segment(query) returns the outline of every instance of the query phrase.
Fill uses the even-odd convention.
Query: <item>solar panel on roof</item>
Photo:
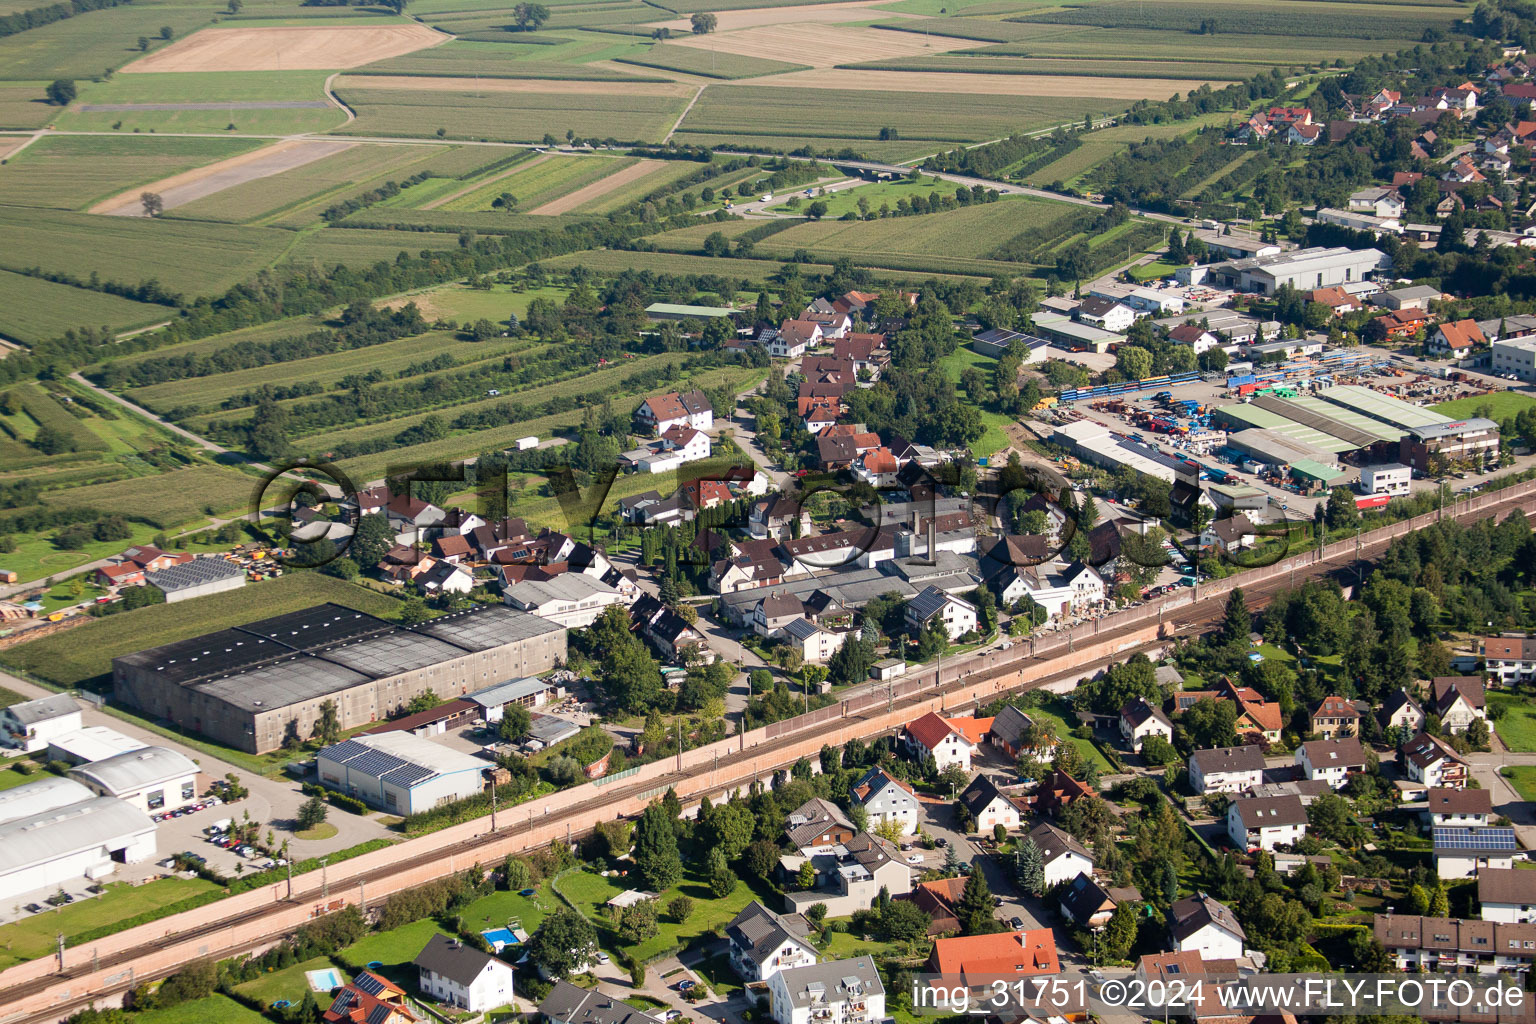
[[[388,781],[401,786],[413,786],[433,777],[437,774],[434,770],[417,765],[406,763],[402,763],[400,767],[390,772]]]
[[[407,765],[404,761],[390,754],[368,748],[366,753],[349,763],[349,767],[375,777],[381,777],[386,774]]]
[[[376,976],[366,971],[360,973],[354,980],[352,984],[358,989],[368,994],[376,996],[384,990],[383,982]]]
[[[340,742],[326,749],[326,755],[328,759],[341,763],[347,762],[351,759],[371,750],[372,749],[353,740],[348,739]]]
[[[1433,845],[1436,850],[1469,851],[1514,851],[1519,849],[1513,828],[1486,828],[1438,827],[1433,830]]]

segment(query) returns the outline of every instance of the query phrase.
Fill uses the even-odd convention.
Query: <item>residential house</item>
[[[929,712],[905,726],[902,736],[910,752],[919,760],[932,756],[939,771],[954,764],[969,772],[971,768],[971,760],[978,742],[955,724],[961,720],[946,719],[933,712]]]
[[[842,645],[845,640],[854,634],[848,631],[833,632],[805,618],[797,618],[788,622],[783,628],[781,640],[785,644],[799,651],[804,663],[823,663],[830,659]]]
[[[1437,876],[1442,880],[1469,878],[1488,868],[1512,869],[1514,854],[1520,849],[1513,827],[1483,826],[1460,827],[1444,826],[1432,828],[1433,860]]]
[[[1326,125],[1320,124],[1307,124],[1293,123],[1286,129],[1284,140],[1287,145],[1313,146],[1325,138]]]
[[[768,639],[776,639],[783,636],[785,628],[793,621],[805,617],[805,608],[800,599],[792,594],[776,592],[766,596],[754,606],[752,617],[752,628],[756,634]]]
[[[1037,564],[1001,564],[989,567],[992,571],[986,578],[1001,604],[1010,606],[1027,597],[1042,608],[1048,618],[1055,619],[1082,613],[1104,602],[1108,598],[1104,578],[1090,566],[1078,561],[1067,565],[1059,561]],[[1046,538],[1011,538],[1046,542]]]
[[[1075,779],[1063,772],[1053,771],[1042,778],[1031,795],[1032,805],[1037,813],[1055,815],[1075,800],[1097,795],[1097,790],[1086,783]]]
[[[435,557],[440,561],[458,565],[470,560],[475,553],[471,537],[457,533],[450,533],[439,537],[432,542],[432,550]]]
[[[1487,719],[1485,684],[1480,676],[1437,677],[1432,682],[1434,713],[1439,716],[1443,730],[1453,733],[1463,733],[1474,721]]]
[[[877,488],[887,488],[896,486],[900,463],[894,454],[882,446],[863,453],[851,464],[850,470],[855,480]]]
[[[823,337],[822,325],[816,322],[805,320],[785,320],[766,346],[770,357],[790,359],[797,359],[803,356],[807,348],[819,344]]]
[[[813,527],[809,512],[801,508],[797,500],[781,493],[773,493],[753,503],[748,512],[748,531],[753,538],[786,539],[794,535],[798,524],[799,533],[809,534]]]
[[[1536,923],[1507,923],[1466,919],[1421,917],[1412,915],[1376,914],[1374,920],[1374,936],[1394,959],[1398,970],[1414,972],[1464,972],[1525,974],[1536,959]]]
[[[1088,873],[1080,873],[1068,883],[1059,898],[1059,908],[1063,917],[1090,931],[1098,931],[1108,924],[1116,909],[1122,903],[1138,903],[1142,901],[1141,893],[1133,886],[1123,887],[1103,886]]]
[[[480,1013],[513,1002],[514,972],[512,967],[490,954],[443,934],[436,934],[413,961],[419,972],[418,988],[435,1000],[474,1013]]]
[[[1011,758],[1016,759],[1026,754],[1040,761],[1050,761],[1058,740],[1042,735],[1035,722],[1027,713],[1012,705],[1007,705],[994,717],[989,737],[991,743]]]
[[[711,441],[707,434],[695,428],[686,426],[673,426],[662,432],[659,438],[639,448],[623,453],[619,456],[619,465],[625,470],[656,474],[672,471],[687,463],[709,458],[711,451]]]
[[[765,982],[779,972],[815,964],[819,954],[809,938],[810,928],[804,917],[798,914],[779,914],[754,901],[739,913],[726,927],[730,961],[737,973],[748,982]]]
[[[1262,749],[1256,745],[1237,746],[1193,751],[1188,760],[1189,783],[1194,792],[1201,795],[1214,792],[1239,793],[1262,783],[1265,764]]]
[[[1482,638],[1481,645],[1485,668],[1490,679],[1500,685],[1508,686],[1518,682],[1536,680],[1536,637],[1510,635]]]
[[[1170,909],[1168,919],[1171,944],[1176,952],[1195,950],[1207,959],[1235,959],[1244,956],[1246,935],[1230,908],[1202,892],[1175,902]]]
[[[185,552],[171,554],[151,545],[138,545],[129,548],[109,559],[110,564],[95,570],[95,582],[104,587],[117,587],[143,584],[147,582],[147,574],[192,561],[195,555]]]
[[[1248,851],[1260,850],[1273,851],[1279,846],[1291,846],[1307,834],[1308,814],[1300,796],[1259,797],[1239,797],[1228,804],[1227,833],[1233,843],[1239,850]]]
[[[1213,520],[1198,539],[1201,551],[1223,554],[1232,554],[1252,546],[1256,542],[1257,532],[1251,520],[1245,515],[1235,515],[1231,517]]]
[[[878,1024],[885,1019],[885,991],[873,959],[867,955],[855,959],[837,960],[783,970],[771,976],[767,982],[770,1012],[775,1024]]]
[[[898,824],[903,835],[915,834],[919,826],[920,803],[912,787],[907,783],[894,777],[881,767],[875,766],[867,770],[852,787],[850,797],[864,807],[870,829],[892,821]]]
[[[1301,744],[1294,757],[1307,779],[1325,781],[1335,789],[1341,788],[1352,774],[1364,771],[1367,763],[1366,751],[1357,737],[1347,737],[1311,741]]]
[[[403,989],[371,970],[363,970],[356,975],[353,980],[336,991],[329,1008],[322,1013],[324,1024],[416,1024],[423,1019],[407,1006],[406,995]]]
[[[1235,725],[1239,738],[1248,743],[1261,742],[1268,745],[1280,743],[1284,723],[1282,713],[1278,702],[1268,700],[1251,688],[1234,686],[1224,679],[1218,690],[1237,704],[1238,708]]]
[[[0,710],[0,745],[30,754],[46,751],[51,741],[82,729],[82,713],[80,705],[72,695],[60,693],[13,704]]]
[[[804,854],[828,853],[852,840],[859,832],[837,805],[823,798],[814,797],[786,816],[785,831],[787,840]]]
[[[929,628],[933,622],[941,623],[951,642],[957,641],[966,634],[975,632],[978,622],[976,606],[931,584],[907,602],[904,615],[906,623],[910,628],[920,630]]]
[[[1536,872],[1517,869],[1482,868],[1477,874],[1477,898],[1482,921],[1512,924],[1525,924],[1536,922]]]
[[[1408,774],[1411,779],[1431,788],[1466,788],[1469,772],[1469,764],[1447,744],[1436,736],[1421,732],[1408,741],[1402,752]]]
[[[821,469],[831,472],[851,468],[855,460],[865,453],[882,447],[878,434],[871,432],[854,432],[844,433],[833,427],[824,431],[817,438],[818,457]]]
[[[1307,293],[1307,301],[1319,303],[1328,307],[1335,317],[1361,309],[1360,300],[1353,294],[1338,286],[1319,289],[1315,289]]]
[[[1168,338],[1171,342],[1190,346],[1197,355],[1221,345],[1221,338],[1212,332],[1195,324],[1182,324],[1169,329]]]
[[[886,335],[879,333],[865,333],[854,332],[833,341],[833,357],[839,361],[851,363],[856,374],[866,374],[876,378],[889,363],[890,357],[886,349]]]
[[[850,332],[852,325],[851,317],[845,312],[833,308],[823,311],[815,311],[807,310],[802,312],[799,321],[817,324],[821,329],[821,341],[832,341],[844,337]]]
[[[1405,208],[1404,201],[1395,188],[1385,187],[1373,187],[1357,191],[1348,197],[1348,208],[1353,211],[1363,211],[1378,217],[1394,219],[1400,218]]]
[[[473,574],[463,567],[446,561],[435,560],[425,571],[416,576],[415,581],[427,594],[441,593],[468,594],[474,589]]]
[[[1387,338],[1398,339],[1410,338],[1429,323],[1431,315],[1421,309],[1413,308],[1394,309],[1393,311],[1372,319],[1369,323],[1381,323]]]
[[[1137,697],[1123,706],[1119,714],[1119,726],[1122,739],[1132,751],[1139,752],[1147,736],[1157,735],[1171,743],[1173,734],[1173,725],[1165,713],[1159,708],[1151,704],[1143,697]]]
[[[1444,826],[1463,827],[1488,825],[1492,814],[1492,792],[1484,789],[1432,788],[1427,791],[1426,814],[1432,826]]]
[[[827,917],[844,917],[874,905],[883,887],[892,897],[911,892],[912,872],[895,846],[880,837],[865,833],[860,833],[826,853],[788,855],[781,859],[781,869],[793,876],[807,860],[812,864],[816,877],[815,889],[790,892],[785,895],[786,909],[798,914],[818,903],[827,906]]]
[[[965,876],[918,883],[905,898],[909,900],[929,915],[931,923],[926,934],[933,936],[949,933],[958,933],[961,929],[957,909],[967,881]]]
[[[1320,701],[1309,710],[1309,731],[1327,739],[1358,734],[1361,714],[1354,702],[1338,696],[1330,695]]]
[[[1425,719],[1425,714],[1418,702],[1404,687],[1386,699],[1378,714],[1378,721],[1384,731],[1397,727],[1407,728],[1410,733],[1417,733],[1422,729]]]
[[[925,969],[927,973],[942,975],[945,984],[961,983],[968,977],[990,984],[992,980],[1056,975],[1061,972],[1056,940],[1050,928],[1005,932],[936,939]]]
[[[397,537],[408,543],[423,539],[422,532],[435,526],[446,518],[446,512],[431,503],[407,494],[399,494],[391,497],[385,511],[391,527],[397,531]]]
[[[1486,177],[1479,172],[1470,156],[1463,156],[1440,175],[1442,181],[1462,184],[1486,181]]]
[[[545,1024],[655,1024],[656,1018],[645,1012],[635,1008],[613,996],[603,994],[595,989],[585,989],[558,979],[538,1008]]]
[[[976,822],[974,832],[989,836],[999,824],[1008,830],[1017,829],[1027,813],[1027,805],[1020,799],[1004,793],[990,776],[984,773],[977,775],[960,795],[959,800]]]
[[[1112,299],[1093,296],[1089,296],[1081,301],[1074,312],[1075,320],[1116,333],[1124,333],[1138,317],[1137,312],[1129,306]]]
[[[1466,358],[1475,348],[1488,344],[1475,320],[1465,319],[1460,321],[1445,323],[1438,326],[1428,339],[1427,346],[1429,352],[1434,355],[1459,359]]]
[[[676,427],[686,427],[706,431],[713,427],[713,409],[707,397],[702,391],[696,389],[685,393],[675,392],[649,398],[643,401],[635,414],[636,421],[649,432],[660,435]]]
[[[631,603],[619,589],[600,580],[579,572],[565,572],[546,580],[527,579],[502,588],[502,603],[571,629],[584,628],[591,625],[611,605],[626,605]]]
[[[1084,874],[1091,874],[1094,869],[1094,861],[1091,853],[1071,835],[1051,824],[1043,822],[1028,831],[1027,838],[1033,841],[1041,851],[1044,871],[1044,882],[1047,890]]]

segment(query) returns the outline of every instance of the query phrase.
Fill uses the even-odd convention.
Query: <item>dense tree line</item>
[[[0,16],[0,38],[58,22],[81,14],[115,7],[131,0],[69,0],[32,8]]]

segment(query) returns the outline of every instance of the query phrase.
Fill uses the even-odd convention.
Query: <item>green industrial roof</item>
[[[1384,441],[1398,441],[1403,437],[1403,430],[1350,408],[1308,395],[1285,399],[1285,401],[1309,412],[1335,420],[1339,423],[1373,435]]]
[[[1319,481],[1326,484],[1346,475],[1345,471],[1335,467],[1324,465],[1309,459],[1302,459],[1291,463],[1290,467],[1293,474],[1302,476]]]
[[[1357,447],[1341,439],[1252,404],[1232,404],[1218,407],[1212,414],[1216,419],[1234,422],[1244,427],[1262,428],[1312,447],[1336,454],[1351,451]]]
[[[1330,403],[1350,408],[1387,423],[1406,429],[1454,422],[1453,418],[1445,416],[1428,408],[1417,406],[1359,385],[1337,385],[1318,391],[1318,396]]]

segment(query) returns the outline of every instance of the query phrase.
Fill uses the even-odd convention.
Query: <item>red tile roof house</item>
[[[658,435],[673,427],[682,426],[708,431],[713,425],[713,411],[707,396],[697,389],[685,393],[674,392],[647,398],[635,412],[635,420],[645,428]]]
[[[985,721],[990,726],[990,719],[946,719],[931,711],[906,726],[902,734],[908,747],[918,759],[932,755],[940,770],[952,764],[958,765],[967,771],[971,769],[971,758],[986,728],[982,726],[974,738],[969,734],[976,731],[976,727],[967,724]]]
[[[940,974],[948,981],[957,983],[968,977],[988,982],[992,979],[1057,975],[1061,972],[1054,934],[1050,928],[937,939],[926,968],[928,972]]]
[[[146,573],[189,562],[195,558],[192,554],[184,552],[172,554],[150,545],[129,547],[115,558],[115,563],[98,569],[95,575],[99,584],[110,587],[142,584],[146,582]]]
[[[1427,347],[1429,351],[1459,359],[1464,358],[1476,348],[1488,344],[1485,337],[1474,320],[1467,319],[1443,324],[1438,327],[1428,340]]]

